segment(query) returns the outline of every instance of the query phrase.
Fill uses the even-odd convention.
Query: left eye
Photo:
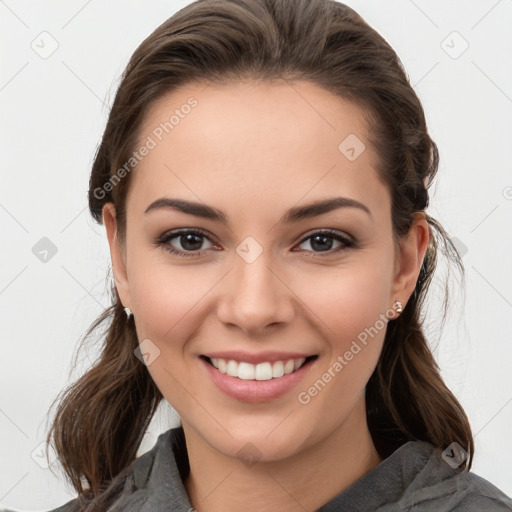
[[[329,252],[329,254],[352,247],[354,244],[348,237],[344,236],[337,232],[328,230],[329,231],[321,231],[311,234],[303,239],[300,244],[301,245],[308,242],[313,252]],[[342,246],[332,250],[333,241],[337,241]]]

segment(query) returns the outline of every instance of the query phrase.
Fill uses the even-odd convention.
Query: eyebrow
[[[372,216],[370,209],[362,203],[354,199],[343,197],[335,197],[322,200],[318,200],[299,207],[293,207],[286,212],[279,222],[283,224],[288,224],[315,217],[340,208],[355,208],[366,212],[371,218]],[[227,225],[228,221],[225,213],[211,206],[201,203],[180,199],[176,199],[163,197],[156,200],[149,205],[144,212],[144,215],[154,210],[169,209],[177,210],[183,213],[215,221]]]

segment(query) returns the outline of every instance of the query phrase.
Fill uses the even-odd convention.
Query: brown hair
[[[190,83],[238,80],[245,78],[307,80],[360,106],[371,123],[370,137],[380,159],[379,173],[391,193],[393,234],[397,241],[408,233],[414,212],[425,210],[429,201],[428,190],[438,169],[438,149],[428,134],[423,107],[408,80],[399,58],[386,41],[351,8],[331,0],[198,0],[181,10],[158,27],[136,50],[124,71],[91,172],[88,204],[92,215],[100,224],[102,208],[109,201],[115,205],[121,242],[126,228],[125,200],[130,181],[130,173],[114,182],[115,174],[130,158],[137,144],[140,127],[148,108],[166,93]],[[112,479],[132,462],[145,431],[162,397],[144,365],[134,356],[137,340],[133,318],[127,320],[115,289],[113,303],[90,328],[85,337],[109,320],[100,358],[82,377],[63,393],[48,438],[54,445],[67,476],[85,502],[99,495]],[[442,226],[427,214],[431,238],[415,290],[400,317],[388,323],[382,354],[366,388],[368,426],[378,451],[383,459],[408,440],[424,440],[443,450],[455,440],[469,452],[464,469],[470,469],[474,448],[470,425],[462,407],[444,383],[423,331],[421,309],[435,269],[438,252],[442,251],[464,275],[461,258]]]

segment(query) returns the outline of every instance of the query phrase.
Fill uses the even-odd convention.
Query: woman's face
[[[360,109],[309,82],[252,82],[217,85],[189,85],[162,98],[148,111],[140,136],[140,161],[132,173],[127,202],[126,246],[114,244],[115,222],[110,204],[104,208],[104,219],[110,242],[116,282],[123,304],[132,310],[141,347],[151,376],[164,396],[180,415],[185,428],[201,437],[214,450],[228,456],[276,460],[299,453],[332,436],[343,432],[358,435],[366,429],[364,388],[378,361],[386,330],[386,320],[394,317],[393,302],[400,299],[404,306],[414,287],[428,241],[427,223],[420,218],[402,248],[395,251],[392,236],[390,194],[376,173],[377,157],[370,145]]]

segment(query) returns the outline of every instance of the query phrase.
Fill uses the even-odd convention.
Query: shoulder
[[[136,459],[112,480],[107,488],[104,492],[101,497],[107,503],[113,503],[120,498],[127,495],[132,495],[139,490],[145,490],[155,465],[155,460],[165,452],[165,456],[169,456],[170,442],[177,434],[176,429],[171,429],[161,434],[160,434],[155,445],[148,451]],[[46,512],[76,512],[80,510],[80,497],[77,497],[64,504]]]
[[[69,501],[63,505],[55,509],[53,509],[47,512],[73,512],[76,510],[78,503],[78,498],[76,498]]]
[[[512,499],[490,482],[475,473],[466,471],[462,471],[456,478],[457,491],[462,494],[459,504],[453,510],[466,512],[495,511],[512,511]]]
[[[473,472],[458,468],[451,467],[442,456],[442,451],[425,442],[417,441],[408,444],[408,450],[411,455],[416,452],[428,456],[426,463],[420,471],[414,475],[403,497],[403,510],[446,512],[462,511],[466,512],[497,511],[512,511],[512,499],[491,483]]]

